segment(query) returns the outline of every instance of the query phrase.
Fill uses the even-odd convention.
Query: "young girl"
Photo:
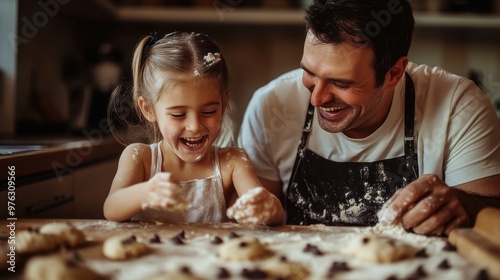
[[[262,187],[244,150],[235,147],[219,148],[213,144],[219,136],[223,122],[223,116],[229,104],[229,83],[227,66],[218,46],[208,37],[202,34],[174,32],[157,41],[156,34],[147,36],[138,43],[134,53],[132,65],[133,86],[131,92],[118,87],[113,94],[108,113],[110,128],[116,138],[125,144],[150,138],[149,144],[135,143],[126,146],[120,158],[118,168],[108,196],[104,204],[104,214],[107,219],[115,221],[134,220],[168,222],[193,222],[214,223],[235,220],[240,223],[267,224],[278,224],[282,222],[284,211],[278,198]],[[140,137],[128,141],[123,135]],[[128,104],[133,104],[134,109],[130,110]]]

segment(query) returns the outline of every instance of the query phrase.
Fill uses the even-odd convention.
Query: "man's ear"
[[[142,96],[140,96],[137,101],[138,103],[138,105],[143,115],[147,120],[151,122],[155,122],[156,120],[155,114],[154,113],[154,109],[146,102]]]
[[[386,75],[386,79],[385,83],[386,85],[389,90],[393,90],[399,82],[404,75],[405,74],[405,70],[408,64],[408,57],[404,56],[398,59],[394,65],[388,72]]]

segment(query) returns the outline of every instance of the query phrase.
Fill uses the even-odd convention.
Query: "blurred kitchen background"
[[[299,66],[304,38],[304,8],[310,1],[306,0],[75,0],[0,0],[0,112],[0,134],[9,137],[36,135],[80,135],[83,128],[96,127],[105,118],[107,99],[116,84],[128,75],[134,46],[140,37],[155,30],[162,34],[176,30],[202,32],[207,34],[220,44],[230,66],[235,105],[234,117],[239,126],[247,103],[255,90],[280,74]],[[412,0],[415,9],[416,25],[410,59],[415,62],[441,67],[461,75],[475,79],[500,112],[500,0]]]

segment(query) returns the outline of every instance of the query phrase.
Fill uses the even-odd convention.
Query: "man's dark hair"
[[[403,56],[407,56],[411,43],[414,26],[414,20],[411,7],[407,0],[316,0],[306,11],[307,30],[311,31],[321,43],[338,43],[347,42],[362,46],[368,45],[373,49],[375,56],[374,67],[376,75],[376,86],[382,86],[386,73],[392,68],[398,59]]]

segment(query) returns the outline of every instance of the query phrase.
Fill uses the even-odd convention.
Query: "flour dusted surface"
[[[113,279],[148,279],[163,273],[177,271],[181,268],[187,268],[195,276],[202,279],[249,279],[257,273],[269,269],[266,263],[278,261],[284,259],[288,262],[301,264],[309,272],[300,271],[301,275],[309,275],[307,279],[466,279],[475,279],[480,270],[454,251],[443,250],[447,244],[444,238],[422,236],[405,232],[401,227],[328,227],[323,225],[270,227],[262,226],[247,226],[230,223],[209,225],[189,224],[167,225],[147,223],[116,223],[104,221],[84,221],[72,223],[84,232],[93,245],[78,250],[82,257],[90,268]],[[391,263],[375,264],[351,257],[346,253],[347,243],[363,234],[377,234],[391,237],[413,246],[423,253],[417,256]],[[130,260],[119,261],[109,260],[101,254],[102,243],[106,238],[125,232],[133,234],[140,240],[146,242],[152,249],[150,253]],[[217,252],[221,245],[237,237],[256,238],[274,254],[266,258],[249,261],[228,261],[220,258]]]

